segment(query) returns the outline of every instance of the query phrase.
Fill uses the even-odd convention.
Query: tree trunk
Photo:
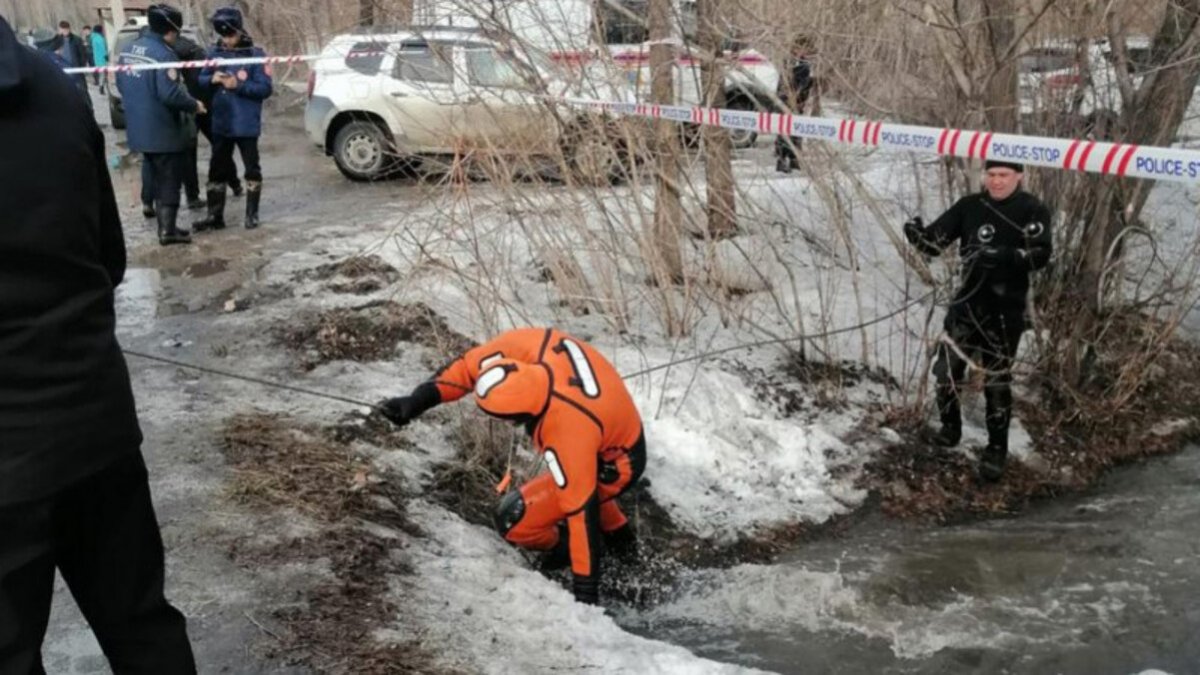
[[[395,20],[401,25],[411,25],[414,21],[414,0],[397,0],[395,7]]]
[[[1016,50],[1012,48],[1016,35],[1015,21],[1016,13],[1012,0],[987,0],[980,3],[984,19],[985,47],[988,57],[986,61],[990,67],[991,73],[983,93],[985,102],[984,117],[989,131],[1004,133],[1015,133],[1018,129],[1018,105],[1017,101],[1018,75]]]
[[[714,238],[724,238],[736,233],[736,207],[734,183],[732,169],[732,144],[727,130],[712,126],[703,126],[704,155],[707,183],[707,219],[709,235]],[[704,106],[712,108],[722,108],[725,104],[725,67],[722,60],[724,33],[720,25],[719,0],[698,0],[698,46],[701,51],[702,86],[704,93]]]
[[[667,119],[656,122],[657,155],[656,204],[651,240],[653,261],[658,284],[663,287],[683,281],[683,268],[679,241],[682,219],[682,210],[679,187],[681,149],[676,125]],[[651,98],[655,104],[674,104],[673,70],[676,57],[676,46],[669,43],[672,33],[672,0],[650,0],[648,24],[651,42],[650,63],[652,74]]]
[[[375,0],[359,0],[359,26],[375,26]]]
[[[1153,183],[1142,180],[1087,177],[1064,200],[1067,223],[1079,225],[1084,230],[1077,249],[1059,254],[1067,263],[1058,282],[1064,290],[1068,320],[1064,322],[1070,346],[1066,362],[1060,364],[1066,381],[1081,387],[1091,375],[1086,364],[1091,361],[1106,307],[1104,303],[1120,280],[1106,276],[1106,271],[1122,254],[1115,245],[1123,229],[1137,222]],[[1122,110],[1119,125],[1123,142],[1147,145],[1170,145],[1177,132],[1200,77],[1200,0],[1176,0],[1167,6],[1154,40],[1145,79]]]

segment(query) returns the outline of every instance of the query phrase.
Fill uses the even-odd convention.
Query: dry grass
[[[390,301],[377,301],[354,307],[333,309],[301,318],[298,324],[277,331],[278,340],[300,356],[301,368],[310,370],[321,364],[336,360],[350,360],[364,362],[382,360],[393,356],[400,342],[411,342],[431,348],[439,358],[452,354],[456,355],[473,346],[471,341],[454,331],[432,310],[420,303],[404,305]]]
[[[338,262],[322,265],[295,275],[294,279],[339,280],[326,284],[325,288],[335,293],[366,294],[386,288],[400,279],[400,273],[377,255],[362,255],[344,259]]]
[[[407,518],[399,477],[379,473],[368,460],[355,454],[351,446],[357,442],[371,442],[380,447],[401,448],[406,444],[391,430],[382,428],[377,418],[348,418],[331,427],[317,427],[283,415],[245,414],[230,419],[223,432],[224,451],[232,472],[229,492],[233,500],[256,509],[285,509],[307,515],[323,525],[318,535],[286,540],[265,548],[240,540],[231,546],[230,555],[242,564],[253,568],[277,567],[289,564],[327,562],[331,575],[303,592],[304,607],[276,610],[274,617],[283,629],[269,649],[269,656],[327,673],[452,673],[438,665],[430,650],[418,642],[382,643],[374,638],[375,631],[391,626],[403,608],[388,600],[389,577],[411,573],[396,551],[398,540],[386,539],[359,525],[364,520],[414,537],[422,534]]]

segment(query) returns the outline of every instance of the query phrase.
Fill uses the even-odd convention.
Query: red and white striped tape
[[[382,52],[352,52],[345,55],[302,55],[255,57],[166,62],[155,62],[92,67],[76,67],[63,69],[66,74],[112,73],[170,69],[190,69],[213,68],[224,66],[267,64],[287,64],[323,60],[341,60],[347,58],[359,58],[383,55]]]
[[[1200,183],[1200,151],[1119,143],[995,133],[986,131],[927,127],[848,119],[810,117],[788,114],[694,107],[662,106],[577,99],[567,99],[571,104],[603,109],[615,114],[654,118],[770,134],[780,134],[825,141],[983,160],[1006,160],[1026,165],[1123,177],[1131,177],[1187,183]]]
[[[571,104],[603,109],[613,113],[771,134],[780,134],[812,139],[982,160],[997,159],[1056,169],[1187,183],[1200,182],[1200,152],[1188,150],[1128,144],[995,133],[984,131],[927,127],[848,119],[808,117],[791,114],[708,108],[598,101],[590,99],[565,99]],[[313,61],[378,56],[381,51],[363,51],[346,54],[277,56],[135,64],[65,69],[67,73],[129,72],[141,70],[199,68],[259,64],[283,64]]]

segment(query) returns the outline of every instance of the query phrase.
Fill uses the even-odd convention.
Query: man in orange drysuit
[[[603,548],[628,552],[636,545],[631,526],[615,500],[642,475],[647,460],[641,418],[619,374],[607,359],[587,343],[554,329],[527,328],[508,331],[460,356],[406,396],[383,401],[379,407],[391,421],[402,426],[439,403],[455,401],[473,391],[476,403],[488,415],[524,424],[550,470],[502,497],[495,515],[496,528],[507,541],[527,549],[569,553],[576,600],[591,604],[597,603]]]

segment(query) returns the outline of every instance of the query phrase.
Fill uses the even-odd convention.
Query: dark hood
[[[18,41],[10,26],[4,18],[0,16],[0,106],[22,89],[27,75],[24,71],[22,65],[23,60],[22,53],[25,49]]]

